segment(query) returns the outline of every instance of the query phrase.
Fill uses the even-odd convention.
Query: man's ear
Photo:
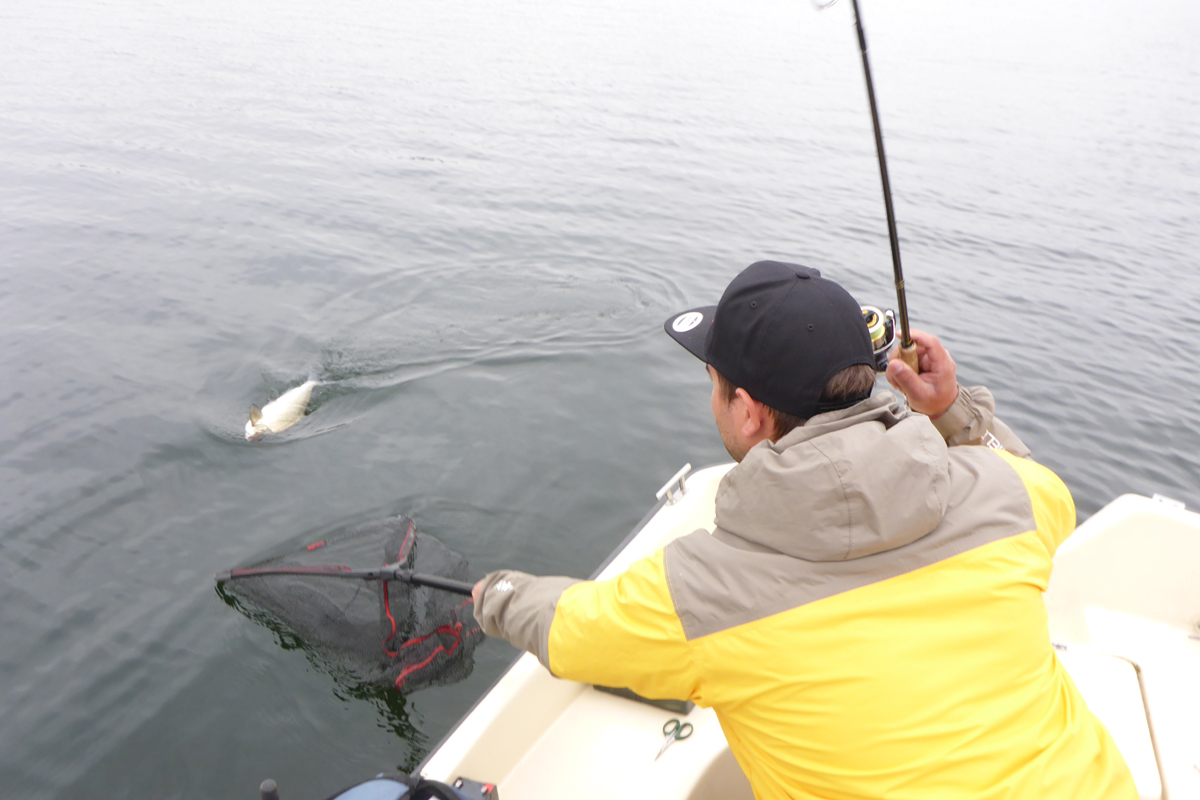
[[[741,400],[746,412],[738,421],[743,438],[754,442],[771,437],[774,430],[774,421],[767,406],[751,397],[743,388],[737,388],[736,393],[737,398]]]

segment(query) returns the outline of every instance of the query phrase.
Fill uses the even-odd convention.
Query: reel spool
[[[871,338],[877,372],[885,372],[889,361],[888,356],[896,342],[896,323],[894,310],[889,309],[885,311],[873,306],[862,305],[861,310]]]

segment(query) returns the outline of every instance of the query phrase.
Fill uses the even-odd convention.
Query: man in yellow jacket
[[[886,392],[873,396],[875,358],[859,306],[839,285],[800,265],[758,261],[734,279],[717,305],[676,314],[665,325],[669,334],[706,364],[713,382],[712,410],[722,439],[737,463],[717,489],[715,530],[696,530],[607,582],[535,577],[512,571],[491,573],[476,586],[476,614],[485,632],[535,653],[551,673],[567,679],[628,688],[650,698],[686,698],[715,709],[729,744],[759,798],[875,799],[998,798],[1137,798],[1130,772],[1105,729],[1089,710],[1050,645],[1043,594],[1056,548],[1074,529],[1074,508],[1068,489],[997,419],[986,388],[960,389],[953,361],[935,337],[916,331],[921,374],[893,361],[887,376],[909,403]]]

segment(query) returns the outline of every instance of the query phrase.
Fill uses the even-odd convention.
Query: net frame
[[[474,647],[483,636],[469,609],[473,602],[447,591],[396,580],[329,577],[348,562],[378,573],[377,564],[454,579],[467,578],[467,561],[435,538],[418,531],[414,520],[404,515],[362,523],[288,553],[248,565],[249,570],[278,567],[323,568],[324,574],[312,572],[237,577],[237,569],[220,575],[228,580],[217,588],[224,600],[247,616],[274,631],[284,649],[302,649],[313,661],[355,684],[391,687],[408,692],[433,685],[445,685],[465,678],[472,671]]]

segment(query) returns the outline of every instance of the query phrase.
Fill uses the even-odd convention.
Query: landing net
[[[224,599],[244,614],[275,631],[286,649],[297,647],[356,683],[391,685],[408,693],[427,686],[451,684],[471,674],[475,644],[483,635],[474,621],[470,598],[401,581],[336,578],[314,575],[277,574],[240,578],[226,582],[218,590]],[[433,537],[416,531],[414,520],[401,516],[367,522],[288,554],[250,565],[254,568],[341,565],[356,569],[398,564],[402,569],[461,580],[468,579],[467,561]]]

